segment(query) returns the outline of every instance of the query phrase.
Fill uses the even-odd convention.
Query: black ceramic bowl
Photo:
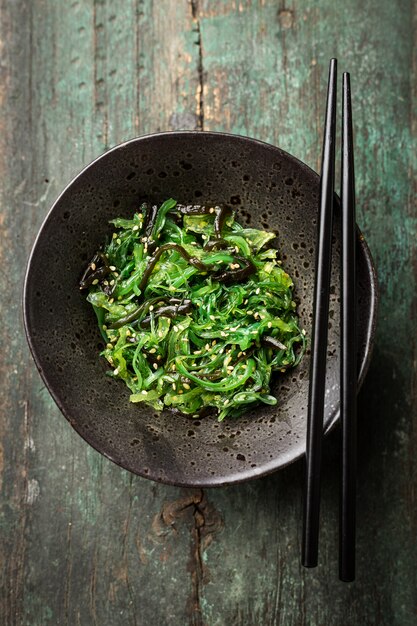
[[[78,288],[78,281],[85,265],[110,231],[109,220],[117,216],[128,216],[132,206],[143,200],[158,203],[171,196],[181,203],[228,203],[234,206],[241,223],[278,231],[278,244],[284,265],[294,279],[302,325],[310,335],[314,270],[319,178],[310,168],[280,149],[252,139],[226,134],[202,132],[176,132],[152,135],[135,139],[110,150],[87,167],[69,184],[52,207],[38,235],[29,262],[24,291],[24,314],[27,337],[37,366],[50,392],[66,418],[85,440],[111,460],[139,475],[170,484],[193,486],[211,486],[238,482],[274,471],[299,458],[305,451],[309,358],[308,353],[299,367],[277,378],[272,391],[279,399],[277,406],[262,406],[238,419],[227,419],[220,424],[213,418],[193,420],[129,403],[129,393],[124,384],[105,375],[106,364],[99,354],[102,344],[94,313]],[[359,283],[359,360],[361,381],[367,368],[374,331],[377,293],[375,274],[370,253],[363,239],[359,236],[357,256]],[[336,216],[333,284],[330,311],[325,428],[329,429],[338,418],[339,335],[338,220]]]

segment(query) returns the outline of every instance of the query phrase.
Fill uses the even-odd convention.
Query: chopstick
[[[357,388],[356,309],[356,230],[353,140],[350,77],[349,73],[343,73],[343,82],[341,197],[342,216],[341,225],[342,256],[341,263],[341,362],[340,397],[342,432],[342,460],[340,512],[339,565],[339,577],[342,581],[351,582],[355,577],[356,477],[357,460],[356,441]]]
[[[318,554],[322,443],[324,403],[325,397],[327,341],[331,267],[331,252],[334,192],[336,99],[337,60],[332,58],[330,63],[320,185],[320,200],[318,222],[318,231],[313,313],[313,323],[307,429],[305,494],[304,492],[302,562],[305,567],[317,567]]]

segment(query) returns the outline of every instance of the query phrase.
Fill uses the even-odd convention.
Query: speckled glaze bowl
[[[296,286],[295,297],[303,326],[310,335],[314,273],[319,177],[304,164],[278,148],[252,139],[220,133],[196,132],[176,132],[145,136],[120,145],[104,154],[83,170],[66,188],[52,207],[38,235],[29,260],[24,290],[24,315],[27,338],[37,366],[52,396],[68,421],[89,444],[116,463],[139,475],[170,484],[189,486],[213,486],[234,483],[261,476],[283,467],[302,456],[305,448],[309,361],[308,352],[299,367],[277,378],[271,392],[279,398],[278,406],[261,406],[238,419],[227,419],[220,424],[213,418],[197,420],[163,413],[129,402],[129,392],[123,383],[105,376],[106,363],[99,355],[103,345],[92,308],[78,288],[78,281],[85,265],[110,231],[109,220],[117,216],[128,216],[141,200],[159,203],[170,196],[182,203],[229,203],[235,208],[241,223],[277,231],[280,255]],[[358,234],[359,318],[359,372],[362,381],[368,364],[374,332],[377,295],[375,272],[369,251],[362,237]],[[339,334],[339,283],[338,279],[339,221],[336,215],[333,282],[330,311],[325,427],[328,431],[338,418]]]

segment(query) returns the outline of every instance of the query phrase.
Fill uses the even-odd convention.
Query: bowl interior
[[[172,484],[208,486],[236,482],[267,473],[292,462],[304,452],[308,387],[309,353],[295,370],[276,378],[272,392],[278,396],[278,405],[259,407],[238,419],[226,419],[222,424],[211,418],[198,420],[161,413],[129,403],[129,392],[123,383],[105,376],[106,362],[98,355],[103,346],[93,310],[77,287],[84,266],[111,230],[108,221],[117,216],[127,216],[144,200],[158,203],[171,196],[183,203],[228,203],[234,206],[239,222],[255,227],[276,230],[281,259],[297,285],[295,294],[302,325],[310,337],[314,273],[316,225],[319,179],[308,167],[278,148],[250,139],[217,133],[183,132],[153,135],[130,141],[106,153],[81,172],[56,201],[40,232],[31,255],[25,285],[24,311],[27,334],[36,363],[54,399],[71,424],[90,444],[117,463],[138,474]],[[336,215],[332,291],[330,309],[325,425],[328,429],[338,417],[339,333],[339,283],[338,279],[339,229]],[[362,374],[367,362],[374,326],[376,287],[371,258],[363,239],[358,238],[359,310],[359,363]]]

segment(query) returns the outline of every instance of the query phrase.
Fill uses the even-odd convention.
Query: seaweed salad
[[[305,349],[305,333],[300,329],[293,294],[293,282],[277,257],[277,250],[269,245],[275,237],[274,233],[242,226],[236,220],[233,211],[225,206],[184,206],[169,198],[159,207],[144,203],[131,219],[118,218],[111,221],[114,231],[109,241],[94,256],[80,280],[80,289],[88,290],[87,300],[94,308],[106,346],[102,354],[111,366],[110,376],[123,380],[131,392],[130,402],[148,404],[156,410],[166,409],[193,417],[216,413],[219,421],[228,416],[238,416],[258,403],[277,404],[277,399],[269,392],[273,372],[283,372],[299,363]]]

